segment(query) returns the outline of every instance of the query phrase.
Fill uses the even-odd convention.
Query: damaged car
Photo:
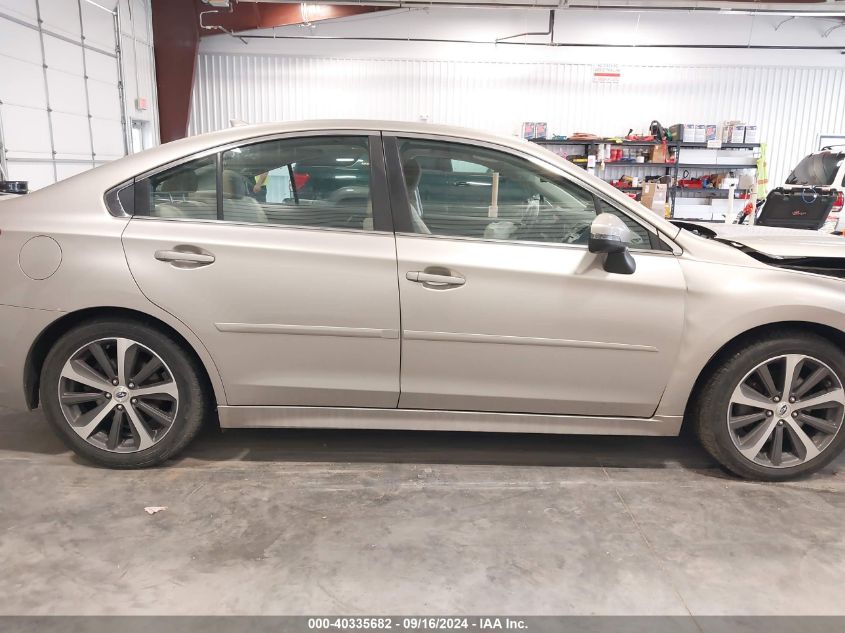
[[[845,446],[845,301],[840,238],[819,234],[669,222],[592,175],[533,143],[447,126],[373,121],[316,121],[241,127],[176,141],[93,169],[36,192],[0,201],[0,407],[39,409],[68,446],[90,462],[115,468],[149,467],[177,457],[205,423],[228,428],[283,427],[674,436],[687,424],[718,463],[738,476],[774,481],[809,475],[833,461]]]

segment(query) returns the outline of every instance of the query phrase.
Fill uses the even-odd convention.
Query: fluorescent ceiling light
[[[107,12],[110,14],[114,15],[115,11],[95,2],[94,0],[85,0],[87,3],[98,8]]]

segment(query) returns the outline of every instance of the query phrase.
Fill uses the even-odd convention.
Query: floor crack
[[[671,578],[668,570],[652,545],[617,486],[614,485],[614,491],[635,529],[645,544],[648,550],[655,560],[665,578]],[[670,586],[678,599],[694,623],[697,629],[703,633],[703,631],[681,593],[676,587],[674,583],[670,581]],[[604,466],[601,467],[603,471],[609,480],[611,479],[609,474]]]

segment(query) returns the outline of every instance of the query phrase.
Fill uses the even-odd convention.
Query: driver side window
[[[463,144],[437,141],[400,139],[400,155],[410,207],[412,226],[415,233],[543,243],[587,244],[590,225],[597,214],[609,210],[587,190],[526,160],[498,151]],[[635,233],[633,248],[650,248],[648,232],[629,218],[622,217]]]

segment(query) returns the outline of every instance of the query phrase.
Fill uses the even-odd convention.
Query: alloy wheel
[[[845,394],[841,380],[829,366],[816,358],[801,354],[786,354],[761,362],[743,378],[733,391],[728,408],[727,421],[730,436],[736,448],[746,459],[760,465],[772,468],[794,467],[816,458],[830,445],[842,427],[845,414]]]
[[[126,453],[146,450],[160,441],[172,427],[178,411],[179,393],[174,376],[161,357],[149,348],[136,341],[125,338],[103,338],[90,343],[77,350],[63,366],[59,380],[58,395],[61,409],[70,427],[89,444],[111,452]]]

